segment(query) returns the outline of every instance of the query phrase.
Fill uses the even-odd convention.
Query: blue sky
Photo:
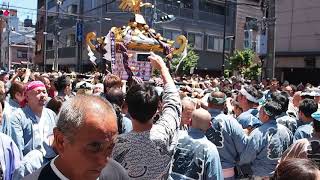
[[[37,10],[36,12],[37,6],[37,0],[0,0],[0,5],[2,5],[5,1],[6,5],[8,1],[12,9],[17,9],[18,11],[18,16],[20,20],[21,22],[29,16],[29,18],[33,19],[33,23],[34,25],[37,17]],[[29,8],[27,9],[21,9],[21,7],[25,8]]]

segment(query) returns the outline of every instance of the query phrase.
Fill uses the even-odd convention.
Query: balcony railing
[[[174,6],[167,4],[157,4],[157,8],[163,12],[165,12],[165,13],[174,15],[178,17],[187,18],[191,18],[192,20],[193,16],[193,11],[192,9],[184,8],[180,8],[176,6]]]
[[[161,3],[156,5],[157,9],[167,14],[171,14],[176,16],[176,17],[188,19],[193,19],[194,17],[194,10],[192,9],[185,8],[181,8],[177,6],[175,6],[168,4]],[[223,25],[224,23],[224,15],[217,14],[213,13],[203,12],[205,11],[199,11],[199,20],[210,22]],[[107,10],[110,12],[117,12],[121,11],[118,6],[119,6],[119,2],[116,3],[108,4]],[[158,20],[161,16],[165,15],[163,14],[158,12]]]

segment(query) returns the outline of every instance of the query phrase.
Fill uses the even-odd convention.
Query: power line
[[[58,13],[54,11],[45,10],[37,9],[28,8],[17,6],[9,6],[13,9],[20,9],[33,11],[37,11],[39,13],[43,12],[47,12],[49,14],[59,14],[68,16],[72,16],[80,18],[81,17],[86,18],[90,18],[99,19],[102,17],[96,16],[91,16],[78,14],[65,12],[60,12]],[[128,13],[126,12],[108,12],[111,13]]]

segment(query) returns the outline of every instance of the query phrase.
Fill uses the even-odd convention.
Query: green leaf
[[[261,72],[261,67],[257,64],[254,62],[255,54],[252,50],[248,49],[246,49],[241,51],[237,50],[234,53],[234,54],[227,59],[227,67],[226,65],[227,72],[232,72],[236,71],[246,78],[252,79],[256,79],[260,76]]]
[[[199,55],[196,53],[192,47],[188,46],[188,52],[186,57],[181,64],[179,68],[177,73],[180,74],[190,74],[190,69],[196,67],[199,59]],[[176,68],[180,61],[182,57],[180,56],[173,58],[171,64],[171,71],[175,72]]]

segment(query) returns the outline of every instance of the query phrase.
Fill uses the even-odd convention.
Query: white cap
[[[83,81],[80,82],[76,84],[76,89],[93,89],[93,85],[90,83]]]

